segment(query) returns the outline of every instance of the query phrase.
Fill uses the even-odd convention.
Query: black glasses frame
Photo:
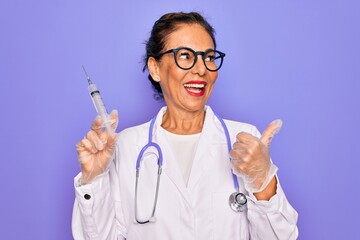
[[[207,70],[214,72],[218,71],[221,67],[223,63],[223,60],[226,54],[222,52],[216,50],[210,49],[206,50],[205,52],[201,51],[194,51],[193,49],[186,47],[178,47],[180,48],[172,49],[171,49],[165,52],[161,53],[157,56],[157,59],[159,59],[164,55],[169,53],[173,53],[174,55],[174,59],[176,64],[179,68],[184,70],[188,70],[195,66],[196,63],[198,58],[196,57],[199,55],[203,56],[202,57],[202,59]],[[177,61],[176,56],[179,50],[185,50],[183,49],[190,51],[194,54],[195,58],[193,63],[190,67],[186,68],[180,66]],[[210,52],[214,52],[219,54],[219,56],[215,59],[221,58],[221,61],[219,66],[215,70],[209,69],[207,65],[205,60],[205,56]]]

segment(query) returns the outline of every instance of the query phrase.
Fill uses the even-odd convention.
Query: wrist
[[[276,194],[277,190],[277,180],[275,176],[273,176],[269,183],[263,190],[259,192],[253,193],[257,200],[263,200],[268,201]]]

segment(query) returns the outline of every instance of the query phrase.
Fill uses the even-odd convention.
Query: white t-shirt
[[[170,146],[173,151],[178,163],[178,165],[184,179],[185,185],[187,186],[191,170],[194,157],[201,133],[196,134],[184,135],[180,135],[172,133],[162,128],[164,132]]]

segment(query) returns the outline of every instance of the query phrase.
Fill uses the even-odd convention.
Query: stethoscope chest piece
[[[245,206],[247,202],[247,200],[246,196],[242,193],[238,192],[235,192],[231,194],[229,198],[229,204],[232,210],[234,210],[236,212],[241,212],[245,210],[246,208]]]

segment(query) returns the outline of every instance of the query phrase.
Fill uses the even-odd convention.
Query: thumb
[[[271,141],[275,134],[277,134],[280,130],[282,126],[282,121],[281,119],[277,119],[277,120],[272,121],[267,127],[264,131],[260,139],[265,145],[269,147]]]

